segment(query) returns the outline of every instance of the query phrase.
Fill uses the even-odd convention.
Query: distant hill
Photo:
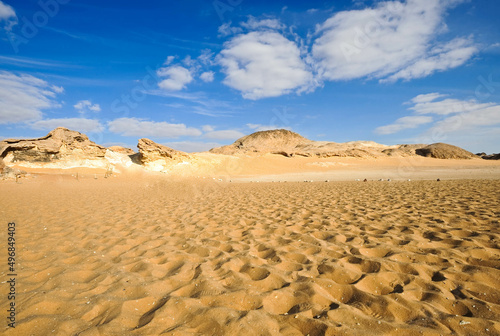
[[[422,156],[443,159],[465,159],[478,158],[477,156],[465,150],[458,147],[442,143],[438,143],[430,145],[424,144],[399,145],[389,146],[380,144],[370,141],[356,141],[344,143],[340,143],[321,141],[314,141],[304,138],[300,134],[284,129],[273,130],[256,132],[236,140],[233,144],[211,149],[210,152],[215,154],[238,155],[244,154],[249,155],[259,155],[268,153],[275,154],[280,154],[289,157],[297,156],[312,157],[360,157],[364,158],[390,156],[396,157],[417,156]]]

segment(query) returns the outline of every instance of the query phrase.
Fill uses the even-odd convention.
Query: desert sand
[[[2,251],[6,251],[7,222],[16,222],[17,262],[16,329],[7,329],[5,318],[0,333],[9,335],[358,335],[500,335],[500,219],[498,164],[479,168],[467,160],[473,179],[447,179],[457,168],[444,167],[441,160],[423,158],[425,164],[412,175],[413,180],[357,182],[353,180],[325,182],[247,183],[206,178],[174,179],[164,174],[138,173],[103,179],[103,171],[81,170],[77,181],[74,171],[58,172],[15,181],[0,181],[0,216],[4,228],[0,233]],[[323,178],[338,167],[341,177],[354,170],[349,166],[312,164],[315,175]],[[256,169],[241,170],[240,181],[262,180],[278,171],[271,163],[267,170],[249,176],[245,174]],[[304,164],[315,162],[351,162],[347,159],[334,161],[302,161],[277,177],[282,180],[295,176]],[[6,312],[8,301],[4,291],[0,298],[0,309]],[[0,269],[2,281],[7,279],[7,266],[2,262]],[[435,170],[431,180],[425,180],[433,161]],[[489,180],[477,178],[490,171]],[[381,162],[377,177],[386,170]],[[371,162],[371,172],[378,167]]]

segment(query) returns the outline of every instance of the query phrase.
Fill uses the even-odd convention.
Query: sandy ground
[[[373,335],[500,335],[500,180],[479,180],[334,182],[240,183],[215,182],[205,179],[173,180],[166,177],[142,175],[94,179],[90,171],[81,172],[79,180],[69,174],[54,174],[13,182],[0,182],[0,255],[7,259],[7,222],[16,222],[17,263],[16,268],[16,329],[7,329],[7,265],[2,261],[0,268],[2,291],[0,298],[1,334],[12,335]]]

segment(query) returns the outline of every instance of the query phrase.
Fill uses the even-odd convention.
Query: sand
[[[74,176],[53,174],[15,182],[0,182],[1,253],[6,260],[7,222],[16,221],[17,255],[16,329],[8,329],[5,317],[8,303],[6,294],[7,266],[1,263],[2,294],[0,298],[2,322],[0,333],[7,335],[379,335],[500,335],[500,180],[480,180],[333,182],[242,183],[216,182],[207,179],[173,180],[165,176],[144,175],[94,179],[92,174],[82,174],[78,182]]]

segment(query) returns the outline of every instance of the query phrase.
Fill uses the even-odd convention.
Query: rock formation
[[[500,153],[494,154],[489,154],[489,155],[483,152],[481,153],[480,153],[475,154],[483,159],[488,160],[500,160]]]
[[[111,146],[107,148],[107,149],[112,151],[116,153],[129,155],[133,155],[136,154],[133,149],[123,147],[121,146]]]
[[[388,146],[382,145],[369,141],[359,141],[344,143],[338,143],[322,141],[314,141],[307,139],[296,133],[288,130],[281,129],[279,130],[273,130],[257,132],[238,139],[231,145],[215,148],[210,150],[211,153],[232,155],[244,154],[249,155],[255,154],[259,155],[268,153],[275,154],[279,154],[288,157],[298,156],[311,157],[374,157],[381,156],[383,150],[394,149],[398,146]]]
[[[478,156],[459,147],[443,143],[436,143],[429,145],[422,148],[416,149],[416,154],[427,157],[442,159],[467,159],[478,158]]]
[[[6,165],[17,165],[35,167],[51,167],[90,166],[99,165],[104,159],[106,151],[105,147],[98,145],[91,141],[86,135],[60,127],[53,130],[47,136],[35,139],[27,139],[23,140],[13,139],[4,140],[0,142],[0,156]]]
[[[419,156],[423,156],[444,159],[463,159],[478,158],[473,154],[456,146],[440,143],[430,145],[420,144],[400,145],[388,146],[369,141],[357,141],[342,143],[309,140],[294,132],[287,130],[281,129],[279,130],[273,130],[257,132],[243,137],[235,141],[233,144],[216,148],[210,150],[210,153],[232,155],[246,155],[279,154],[288,157],[298,156],[313,157],[359,157],[363,158],[392,156],[396,157]]]
[[[308,157],[315,156],[319,157],[342,156],[351,156],[358,157],[373,156],[371,148],[374,146],[387,148],[388,146],[381,145],[370,142],[363,142],[363,141],[341,144],[330,142],[311,141],[294,132],[283,129],[277,130],[261,131],[243,137],[235,141],[233,144],[216,148],[210,150],[211,153],[232,155],[241,154],[264,154],[269,153],[274,154],[278,154],[289,157],[298,156],[303,156]]]
[[[429,145],[400,145],[388,146],[369,141],[358,141],[342,143],[309,140],[294,132],[282,129],[258,132],[242,137],[230,145],[212,149],[210,153],[230,155],[234,157],[218,157],[207,153],[189,154],[158,144],[148,139],[140,139],[138,143],[139,152],[118,146],[108,148],[95,144],[86,135],[60,127],[52,131],[45,137],[24,140],[8,139],[0,142],[0,174],[6,170],[12,175],[11,167],[15,165],[30,168],[68,168],[72,167],[109,168],[126,168],[142,166],[148,170],[166,172],[177,174],[200,173],[209,171],[216,171],[227,164],[228,160],[238,159],[238,155],[252,155],[275,154],[291,157],[301,156],[306,157],[349,157],[372,158],[392,156],[401,157],[418,155],[443,159],[468,159],[480,157],[458,147],[441,143]],[[498,159],[498,155],[482,156],[487,159]]]
[[[178,151],[168,147],[156,143],[149,139],[143,138],[139,140],[137,147],[139,148],[139,162],[147,168],[154,171],[164,171],[173,165],[186,163],[192,157],[184,152]]]

